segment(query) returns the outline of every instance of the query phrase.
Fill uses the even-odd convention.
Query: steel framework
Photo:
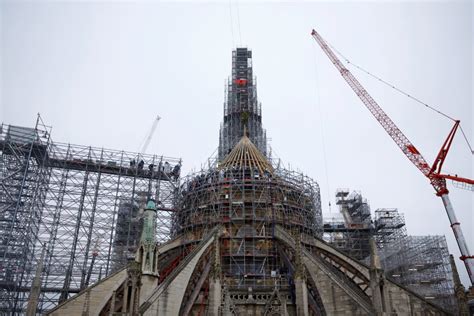
[[[381,260],[386,276],[392,279],[398,283],[407,287],[428,300],[453,312],[457,311],[456,302],[454,294],[454,284],[452,270],[449,259],[449,254],[445,236],[405,236],[386,244],[384,248],[380,250]]]
[[[51,128],[44,125],[39,116],[34,129],[1,124],[0,133],[0,311],[18,315],[25,311],[34,272],[38,263],[43,245],[46,249],[41,276],[41,292],[38,308],[40,313],[53,307],[58,303],[105,276],[126,262],[129,253],[134,251],[141,225],[140,203],[144,198],[153,197],[159,202],[157,239],[163,242],[169,239],[174,201],[179,181],[180,159],[53,142],[50,136]]]
[[[391,279],[398,283],[407,287],[423,297],[444,308],[456,312],[453,277],[446,240],[444,236],[407,236],[404,215],[395,208],[380,208],[375,211],[373,220],[367,200],[358,192],[347,189],[337,189],[336,194],[336,202],[339,206],[340,213],[324,219],[324,239],[345,253],[368,264],[370,257],[369,241],[372,236],[375,240],[386,277]]]
[[[182,183],[176,219],[173,223],[173,235],[187,235],[191,240],[200,239],[215,226],[221,224],[227,229],[220,246],[222,271],[228,286],[235,290],[245,290],[249,287],[256,289],[273,289],[275,279],[272,273],[285,273],[279,270],[282,264],[279,252],[273,241],[273,228],[278,224],[297,234],[303,232],[312,236],[322,236],[322,220],[319,187],[316,182],[301,173],[277,167],[272,174],[262,174],[251,168],[230,168],[220,169],[213,167],[209,169],[187,176]]]
[[[351,192],[347,189],[338,189],[336,193],[336,203],[339,207],[341,217],[325,219],[324,224],[324,239],[352,257],[361,260],[366,259],[370,253],[369,240],[373,230],[373,225],[371,225],[371,220],[370,207],[366,199],[360,193],[355,191]]]
[[[395,242],[399,241],[407,236],[404,215],[395,208],[380,208],[375,211],[375,219],[374,221],[375,237],[378,248],[384,250],[382,249],[388,248]]]
[[[262,117],[261,104],[258,100],[257,95],[257,91],[256,80],[253,76],[252,59],[252,52],[246,48],[238,48],[232,52],[232,75],[227,84],[225,94],[223,121],[220,128],[218,157],[220,161],[231,151],[235,144],[239,141],[243,134],[244,124],[247,128],[249,137],[259,150],[265,155],[267,154],[267,145],[266,132],[262,126]]]

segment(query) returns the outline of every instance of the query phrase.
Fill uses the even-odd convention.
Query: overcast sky
[[[38,111],[46,123],[53,126],[52,136],[55,141],[137,151],[158,113],[162,117],[148,152],[183,158],[185,171],[198,168],[217,147],[219,125],[222,119],[225,80],[231,73],[231,50],[240,44],[253,50],[254,73],[257,77],[259,98],[263,106],[263,122],[275,153],[284,161],[313,177],[320,184],[324,212],[328,212],[328,198],[333,202],[336,188],[360,190],[369,201],[372,208],[395,207],[405,214],[408,232],[414,235],[446,235],[451,252],[458,258],[459,253],[442,204],[430,184],[402,153],[347,85],[310,35],[313,27],[349,59],[451,116],[462,120],[462,126],[473,143],[473,8],[470,1],[408,2],[303,2],[296,3],[249,2],[231,0],[220,2],[102,2],[45,2],[1,1],[1,75],[0,122],[33,127]],[[431,164],[453,123],[354,69],[354,74]],[[473,193],[452,187],[450,182],[451,199],[472,253],[474,249]],[[456,138],[445,165],[445,170],[473,179],[473,158],[460,134]],[[469,284],[466,271],[458,259],[458,267],[465,285]]]

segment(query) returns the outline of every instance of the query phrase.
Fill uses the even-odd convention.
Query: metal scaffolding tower
[[[0,146],[1,150],[0,169],[0,191],[0,239],[0,313],[10,312],[14,313],[22,310],[25,296],[30,290],[29,282],[32,276],[36,243],[41,236],[39,227],[47,198],[48,186],[51,170],[44,168],[47,148],[50,143],[48,130],[44,130],[2,125],[0,129]]]
[[[143,198],[152,197],[158,201],[157,239],[163,242],[169,239],[174,200],[179,184],[180,159],[53,142],[50,136],[50,129],[38,118],[35,129],[2,124],[0,131],[0,311],[19,315],[25,311],[33,276],[44,244],[46,251],[41,278],[41,293],[38,306],[38,313],[47,310],[105,276],[125,262],[129,251],[133,252],[140,227],[140,203]]]
[[[273,232],[275,225],[280,225],[296,234],[306,233],[311,236],[322,236],[322,223],[319,187],[316,182],[301,173],[281,168],[275,168],[272,174],[259,171],[248,166],[243,168],[227,167],[215,167],[187,176],[182,184],[173,231],[174,236],[187,236],[185,240],[199,240],[217,225],[225,226],[225,233],[220,246],[220,262],[227,285],[233,290],[247,292],[249,287],[256,291],[273,291],[276,273],[284,275],[289,271],[279,271],[283,263],[279,251],[274,243]],[[280,281],[287,288],[289,280],[282,277]]]
[[[375,237],[378,248],[383,250],[384,249],[390,247],[393,243],[406,237],[407,235],[404,216],[403,214],[398,212],[398,209],[394,208],[380,208],[375,211],[375,222],[374,220]]]
[[[220,130],[218,157],[220,161],[231,151],[243,135],[244,125],[247,127],[248,136],[258,149],[265,155],[267,154],[267,147],[266,132],[262,126],[262,118],[261,105],[258,100],[256,82],[253,76],[252,59],[252,52],[246,48],[238,48],[232,52],[232,74],[231,78],[228,82],[226,90],[226,98],[224,104],[224,118]]]
[[[355,191],[351,193],[348,189],[338,189],[336,193],[336,203],[339,207],[341,217],[325,220],[324,225],[324,239],[352,257],[357,259],[362,260],[368,257],[370,253],[369,241],[373,228],[371,221],[370,207],[365,199],[360,193]]]
[[[454,286],[452,270],[449,260],[449,254],[445,236],[406,236],[385,245],[384,250],[380,249],[381,257],[381,262],[385,272],[386,276],[403,285],[436,304],[454,312],[456,311],[456,302],[454,294]]]
[[[369,263],[369,238],[374,236],[386,277],[391,279],[438,305],[455,312],[454,284],[445,236],[407,236],[404,215],[395,208],[380,208],[375,211],[373,222],[367,200],[358,192],[339,188],[336,192],[336,202],[339,206],[339,214],[324,219],[324,239],[337,248],[354,258]]]
[[[174,234],[192,235],[192,239],[198,239],[218,223],[225,227],[226,233],[220,246],[222,271],[230,288],[237,291],[247,290],[248,288],[273,291],[275,273],[288,273],[279,270],[282,265],[280,253],[273,241],[273,229],[277,223],[297,234],[304,232],[312,236],[322,236],[322,223],[320,193],[318,184],[301,173],[282,168],[279,161],[272,161],[267,155],[267,144],[266,133],[262,126],[261,105],[258,100],[252,65],[252,52],[246,48],[238,48],[232,52],[232,74],[227,86],[223,120],[220,131],[218,156],[214,164],[207,169],[185,178],[181,189]]]

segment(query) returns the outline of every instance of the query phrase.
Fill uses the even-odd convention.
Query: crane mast
[[[466,268],[471,282],[474,286],[474,256],[470,255],[469,250],[453,208],[449,198],[449,192],[446,185],[446,179],[449,179],[470,185],[474,184],[474,180],[454,176],[441,174],[441,169],[452,142],[455,133],[459,125],[459,121],[456,122],[437,156],[433,166],[429,165],[421,154],[403,133],[377,103],[354,76],[343,64],[320,35],[313,29],[311,34],[316,41],[328,57],[338,70],[343,78],[385,130],[391,137],[409,160],[429,179],[436,192],[437,195],[441,197],[453,230],[461,255],[460,259],[464,262]]]

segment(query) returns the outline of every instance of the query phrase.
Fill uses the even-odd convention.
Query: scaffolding
[[[395,239],[384,247],[380,252],[381,262],[387,276],[396,282],[407,287],[431,302],[452,311],[456,311],[456,301],[454,295],[454,284],[451,265],[450,267],[449,254],[445,236],[406,236],[399,239]]]
[[[339,207],[339,213],[324,218],[324,239],[343,252],[354,258],[366,263],[370,263],[369,239],[373,236],[376,242],[382,265],[386,276],[399,284],[403,285],[436,304],[448,310],[455,312],[454,285],[445,236],[407,236],[404,215],[395,208],[380,208],[375,210],[373,222],[367,200],[358,192],[354,191],[350,193],[350,189],[337,189],[336,194],[336,202]]]
[[[244,124],[246,125],[249,138],[261,152],[265,155],[267,154],[267,145],[266,132],[262,126],[262,116],[261,105],[257,97],[257,91],[256,80],[253,76],[252,59],[252,52],[246,48],[238,48],[232,52],[232,75],[227,84],[225,93],[224,110],[224,118],[220,128],[218,159],[221,160],[230,152],[243,135]]]
[[[275,275],[279,276],[281,282],[287,286],[291,279],[287,271],[283,271],[281,267],[285,265],[273,238],[273,229],[277,223],[295,234],[303,232],[315,236],[322,236],[322,222],[319,187],[314,181],[301,173],[281,168],[275,168],[273,172],[261,172],[257,168],[228,166],[224,168],[213,167],[185,177],[180,189],[176,217],[173,223],[173,236],[184,235],[193,240],[199,240],[217,225],[225,226],[225,233],[220,242],[220,262],[225,285],[233,292],[243,291],[247,294],[247,289],[251,288],[255,291],[272,291],[275,285]]]
[[[387,277],[409,288],[418,294],[438,305],[454,312],[455,311],[454,284],[446,240],[445,236],[407,236],[404,215],[395,208],[380,208],[375,211],[375,237],[382,265]]]
[[[390,247],[393,243],[406,237],[407,235],[404,216],[403,214],[398,212],[398,209],[394,208],[380,208],[375,211],[375,219],[374,223],[375,233],[375,237],[376,243],[379,249],[383,250],[388,247]]]
[[[51,128],[46,126],[38,116],[35,129],[2,124],[0,130],[0,313],[24,314],[35,269],[41,254],[42,246],[46,247],[38,312],[42,313],[110,273],[124,263],[129,253],[133,252],[140,227],[140,201],[145,197],[154,197],[158,203],[157,239],[162,242],[169,240],[176,190],[179,186],[179,168],[181,161],[174,158],[54,142],[50,138]]]
[[[232,74],[227,83],[224,106],[223,121],[220,129],[218,154],[208,160],[208,166],[183,178],[179,191],[176,208],[177,212],[173,214],[172,236],[181,237],[188,241],[198,241],[219,224],[225,229],[223,236],[219,239],[220,259],[219,266],[222,273],[224,287],[237,304],[244,298],[248,298],[250,292],[261,298],[266,297],[270,298],[277,284],[281,292],[294,298],[292,282],[292,265],[287,255],[283,255],[282,250],[274,240],[274,227],[278,224],[296,234],[303,232],[319,238],[322,234],[322,224],[320,190],[316,182],[299,172],[283,168],[279,160],[272,160],[268,157],[266,133],[262,126],[261,104],[258,102],[256,85],[252,69],[252,52],[245,48],[237,48],[232,55]],[[169,265],[173,267],[174,261],[170,261]],[[166,266],[162,272],[166,274]]]
[[[373,225],[371,219],[370,207],[366,199],[358,192],[354,191],[352,192],[348,189],[338,189],[336,192],[336,203],[339,207],[339,212],[340,216],[327,219],[324,222],[324,240],[330,243],[348,255],[359,260],[362,260],[368,257],[370,253],[369,240],[373,231]]]
[[[40,237],[39,229],[47,193],[47,185],[50,174],[50,170],[44,168],[45,152],[50,141],[48,132],[40,133],[35,129],[13,126],[1,125],[0,130],[0,147],[2,151],[0,162],[1,181],[0,208],[0,313],[14,312],[22,308],[17,302],[22,299],[22,291],[29,291],[28,283],[34,262],[35,244]]]

